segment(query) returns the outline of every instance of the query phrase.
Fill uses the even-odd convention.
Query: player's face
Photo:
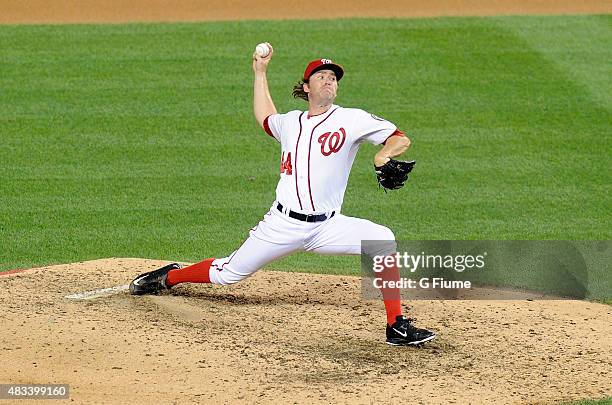
[[[335,73],[331,70],[319,70],[309,77],[309,83],[305,86],[305,90],[309,95],[309,100],[332,101],[336,98],[338,85]]]

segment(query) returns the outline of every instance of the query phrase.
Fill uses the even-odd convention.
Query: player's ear
[[[303,89],[305,93],[309,93],[310,92],[308,83],[306,82],[304,82],[303,85]]]

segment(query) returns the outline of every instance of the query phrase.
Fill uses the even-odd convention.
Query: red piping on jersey
[[[312,139],[315,129],[331,116],[339,107],[330,112],[327,116],[312,129],[309,143],[308,160],[308,185],[312,210],[315,211],[315,207],[314,204],[313,199],[310,182],[310,155],[312,143]],[[296,154],[297,156],[297,151]]]
[[[305,112],[302,112],[299,117],[298,122],[299,120],[299,133],[298,138],[296,143],[295,154],[294,159],[295,173],[294,172],[295,177],[296,193],[300,207],[300,210],[304,210],[303,209],[299,193],[298,185],[297,164],[298,151],[299,141],[301,136],[302,130],[302,126],[301,119],[304,113]]]
[[[405,136],[405,132],[404,134],[401,130],[400,131],[397,127],[396,130],[383,141],[382,144],[385,145],[388,139],[392,137],[393,136]]]
[[[270,116],[268,116],[264,119],[263,124],[263,128],[265,132],[276,140],[276,139],[271,130],[269,126],[268,120]]]

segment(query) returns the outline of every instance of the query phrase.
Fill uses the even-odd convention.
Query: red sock
[[[387,323],[392,326],[396,321],[396,317],[402,315],[400,288],[380,288],[383,297],[387,319]],[[396,266],[385,268],[381,275],[382,281],[399,281],[400,277],[399,268]]]
[[[210,283],[209,269],[212,263],[215,259],[213,257],[187,267],[169,271],[167,276],[166,283],[168,287],[184,282],[201,283]]]

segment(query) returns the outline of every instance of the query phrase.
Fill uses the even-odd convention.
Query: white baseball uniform
[[[372,254],[393,254],[395,250],[394,234],[390,229],[367,220],[345,216],[340,213],[350,171],[360,144],[364,142],[382,144],[392,135],[398,133],[394,124],[360,109],[348,108],[332,105],[328,112],[311,117],[305,111],[293,111],[269,116],[264,122],[265,131],[281,144],[280,180],[276,189],[276,200],[259,224],[251,230],[248,238],[240,248],[227,257],[213,260],[210,270],[210,281],[215,284],[232,284],[246,278],[271,261],[299,251],[308,251],[323,254],[361,254],[361,240],[378,240],[393,241]],[[319,222],[307,222],[293,217],[303,215],[324,215],[328,218]]]

